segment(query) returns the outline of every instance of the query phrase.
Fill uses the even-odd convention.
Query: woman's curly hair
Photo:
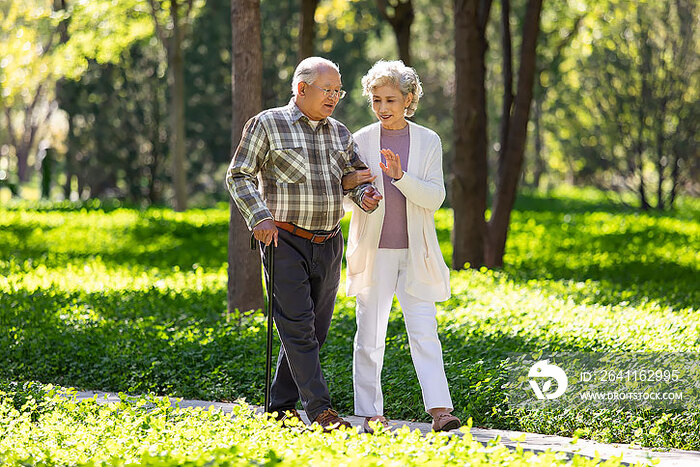
[[[407,66],[400,60],[394,61],[387,61],[381,60],[376,62],[362,79],[363,95],[368,96],[371,103],[371,95],[373,90],[384,85],[389,85],[398,88],[404,96],[410,93],[413,95],[411,102],[404,112],[405,117],[409,117],[413,116],[423,93],[421,82],[415,69]]]

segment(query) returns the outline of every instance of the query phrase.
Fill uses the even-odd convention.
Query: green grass
[[[38,381],[67,387],[231,401],[242,397],[254,404],[262,404],[265,330],[262,315],[226,318],[226,280],[227,206],[178,214],[165,209],[136,210],[94,203],[86,206],[25,204],[0,209],[0,381]],[[503,270],[452,272],[453,297],[437,307],[446,368],[457,416],[474,419],[474,425],[566,435],[578,433],[599,441],[636,443],[647,446],[700,449],[700,409],[680,411],[599,409],[522,411],[509,406],[503,389],[507,354],[540,350],[585,351],[700,352],[700,285],[700,208],[696,200],[686,200],[682,210],[671,213],[642,213],[616,206],[598,193],[576,192],[521,196],[513,215]],[[396,307],[391,316],[383,377],[387,417],[428,421],[411,361],[400,311]],[[343,413],[352,413],[352,341],[355,329],[354,302],[340,293],[328,341],[322,351],[324,373],[330,385],[334,404]],[[450,261],[451,211],[441,210],[436,216],[443,254]]]

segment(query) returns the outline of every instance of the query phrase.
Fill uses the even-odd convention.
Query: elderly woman
[[[350,225],[347,252],[347,295],[356,297],[357,332],[355,337],[353,367],[355,415],[365,417],[365,431],[373,432],[368,422],[374,421],[388,427],[383,411],[383,398],[380,378],[383,362],[388,321],[394,295],[398,298],[403,312],[412,358],[422,391],[425,409],[433,418],[432,428],[436,431],[446,431],[460,427],[460,420],[451,414],[453,407],[444,370],[441,345],[438,337],[435,302],[450,298],[449,271],[441,255],[434,224],[434,214],[444,200],[445,194],[442,166],[442,151],[440,137],[432,130],[405,120],[414,114],[422,93],[422,87],[416,72],[399,61],[378,61],[362,79],[363,94],[368,96],[373,111],[379,121],[361,129],[354,136],[362,160],[371,169],[344,180],[344,189],[352,188],[355,184],[376,178],[375,184],[385,199],[372,214],[354,208]]]

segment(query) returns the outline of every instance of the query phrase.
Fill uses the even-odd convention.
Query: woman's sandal
[[[383,415],[378,415],[373,417],[365,417],[363,424],[363,429],[365,433],[374,434],[374,429],[368,423],[373,422],[380,423],[385,429],[389,429],[389,422]]]

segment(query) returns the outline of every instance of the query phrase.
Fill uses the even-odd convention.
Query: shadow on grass
[[[545,194],[527,191],[520,191],[516,199],[514,209],[520,211],[548,212],[576,214],[596,212],[602,212],[612,214],[643,214],[648,216],[664,218],[697,219],[700,214],[697,209],[697,205],[690,203],[683,203],[682,209],[665,210],[661,211],[654,209],[643,211],[635,205],[626,204],[608,197],[597,196],[593,198],[549,196]]]
[[[148,392],[209,400],[230,400],[246,396],[250,402],[260,403],[262,399],[265,337],[261,313],[243,319],[240,325],[236,319],[227,322],[225,315],[225,291],[190,291],[186,297],[153,289],[148,291],[119,293],[64,293],[45,290],[7,295],[9,305],[0,309],[2,325],[10,332],[0,334],[0,376],[21,381],[32,380],[86,389],[140,393]]]
[[[525,284],[531,281],[538,281],[538,287],[552,290],[578,303],[585,302],[612,305],[622,302],[637,305],[652,301],[676,310],[697,306],[700,301],[700,290],[697,280],[700,270],[697,265],[697,252],[700,248],[700,239],[691,233],[674,230],[665,223],[655,222],[655,218],[678,219],[673,213],[640,214],[636,211],[600,202],[566,199],[541,199],[522,195],[518,201],[510,228],[503,272],[516,283]],[[447,260],[451,265],[451,232],[448,226],[438,226],[438,236]],[[592,212],[617,215],[614,217],[590,218]],[[569,286],[573,283],[587,283],[585,288]],[[612,229],[605,222],[618,222]]]
[[[110,241],[87,245],[78,243],[66,245],[60,243],[60,248],[55,248],[55,243],[66,241],[62,237],[53,239],[58,234],[51,232],[54,228],[35,222],[20,224],[13,224],[3,227],[3,236],[8,239],[1,251],[3,256],[14,258],[15,262],[20,264],[29,260],[35,265],[42,264],[49,269],[63,266],[69,262],[79,262],[99,256],[107,266],[137,266],[141,268],[156,268],[168,270],[177,267],[184,270],[189,269],[195,264],[208,268],[219,268],[227,259],[228,224],[223,222],[198,225],[188,222],[144,217],[137,223],[121,231],[113,233]],[[7,273],[7,266],[0,272]],[[157,247],[148,247],[157,242]]]

